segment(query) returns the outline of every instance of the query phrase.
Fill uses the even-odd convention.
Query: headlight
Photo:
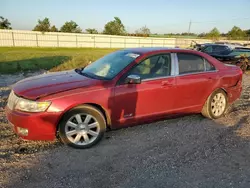
[[[48,102],[43,102],[33,101],[21,98],[20,97],[15,107],[15,109],[22,111],[31,112],[42,112],[46,110],[50,105],[52,103]]]

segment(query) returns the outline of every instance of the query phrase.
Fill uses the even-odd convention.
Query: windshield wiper
[[[82,72],[82,75],[92,78],[93,79],[102,80],[105,78],[102,77],[89,72]]]
[[[84,68],[78,68],[74,70],[76,71],[75,72],[81,75],[92,78],[91,76],[83,72],[82,72]]]
[[[78,69],[80,68],[76,69],[75,68],[75,72],[76,72],[81,75],[94,79],[101,80],[108,80],[106,78],[93,74],[89,72],[84,72],[83,70],[85,69],[83,68]]]
[[[84,68],[78,68],[74,70],[78,73],[81,73]]]
[[[83,71],[84,68],[79,68],[81,69],[75,69],[75,72],[79,74],[93,79],[98,79],[94,76],[96,75],[92,75],[84,72]]]

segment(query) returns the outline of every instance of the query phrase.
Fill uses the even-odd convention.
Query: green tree
[[[0,29],[11,29],[13,28],[9,26],[11,26],[11,24],[8,20],[8,19],[3,18],[5,17],[0,16]]]
[[[250,29],[248,30],[247,30],[244,32],[248,35],[246,36],[250,36]]]
[[[50,23],[49,18],[45,17],[47,18],[45,18],[42,20],[41,21],[39,18],[38,23],[34,28],[33,31],[34,31],[49,32],[50,30]]]
[[[82,30],[79,26],[78,28],[78,24],[75,23],[77,22],[75,22],[71,20],[72,21],[66,22],[65,23],[61,28],[60,30],[61,32],[74,33],[81,33],[82,31]]]
[[[121,21],[120,18],[116,17],[114,17],[114,20],[109,22],[104,26],[104,30],[103,32],[104,34],[115,35],[124,35],[126,32],[125,27]]]
[[[208,34],[204,32],[201,33],[197,36],[201,38],[202,38],[206,36]]]
[[[58,32],[58,30],[54,24],[50,29],[50,32]]]
[[[229,39],[242,39],[247,36],[246,32],[242,31],[239,27],[235,26],[231,29],[232,30],[228,32],[228,35]]]
[[[212,29],[207,35],[207,37],[215,40],[219,39],[220,35],[220,32],[219,31],[216,27]]]
[[[193,33],[184,32],[180,34],[183,36],[197,36],[197,34]]]
[[[96,29],[92,28],[88,28],[87,30],[86,28],[86,32],[90,34],[98,34],[98,31]]]
[[[221,33],[221,37],[227,37],[227,33]]]
[[[149,28],[145,26],[141,27],[140,29],[136,30],[136,34],[140,34],[145,36],[149,36],[151,33]]]

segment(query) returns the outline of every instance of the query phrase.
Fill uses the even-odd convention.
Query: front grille
[[[9,96],[7,105],[9,109],[13,110],[19,98],[19,96],[18,98],[12,90]]]

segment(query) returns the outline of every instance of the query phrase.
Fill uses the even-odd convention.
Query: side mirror
[[[130,75],[125,79],[125,83],[128,84],[140,84],[141,83],[141,79],[140,76],[136,75]]]

